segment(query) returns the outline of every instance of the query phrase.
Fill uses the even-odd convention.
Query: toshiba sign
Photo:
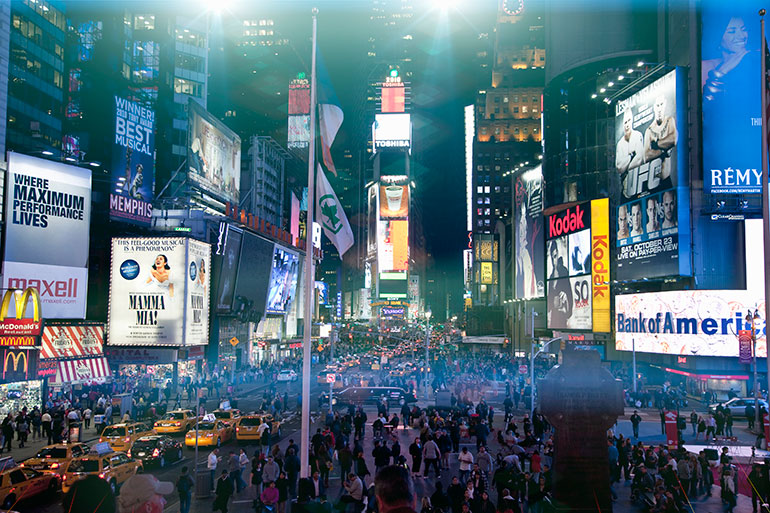
[[[590,204],[585,204],[577,205],[557,214],[550,216],[548,224],[549,229],[548,238],[559,237],[557,236],[565,235],[582,230],[590,226]]]

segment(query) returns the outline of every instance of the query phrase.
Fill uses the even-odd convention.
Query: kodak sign
[[[37,288],[30,287],[23,290],[17,289],[9,289],[4,293],[0,307],[0,336],[22,337],[25,336],[38,336],[41,332],[42,316],[40,295]],[[26,318],[25,314],[30,301],[32,304],[32,318]],[[8,318],[9,310],[13,302],[15,313],[14,317]],[[7,345],[25,345],[27,344],[13,344]]]
[[[609,224],[609,199],[605,198],[591,201],[591,249],[592,271],[592,303],[593,331],[610,333],[611,329],[610,304],[610,273]]]
[[[586,228],[590,227],[590,213],[586,208],[587,204],[581,204],[569,208],[562,212],[549,217],[549,226],[548,239],[580,231]]]

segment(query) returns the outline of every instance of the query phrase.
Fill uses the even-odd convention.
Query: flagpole
[[[305,478],[309,477],[310,399],[311,343],[313,302],[312,293],[315,289],[314,282],[314,266],[313,243],[312,239],[315,201],[315,150],[317,97],[316,70],[317,20],[318,8],[312,8],[312,42],[310,108],[310,136],[308,162],[308,198],[307,203],[305,276],[303,338],[302,394],[301,415],[301,431],[300,458],[301,464],[300,477]]]
[[[766,326],[770,319],[770,220],[769,216],[770,208],[770,195],[768,189],[768,142],[767,137],[768,133],[767,90],[767,41],[765,35],[765,9],[759,10],[762,40],[762,56],[761,60],[762,70],[761,80],[762,110],[762,132],[761,136],[762,156],[762,207],[764,254],[764,280],[765,319]],[[766,357],[768,370],[768,393],[770,393],[770,353]],[[766,335],[766,352],[770,347],[767,341],[770,337]],[[761,425],[756,428],[761,430]]]

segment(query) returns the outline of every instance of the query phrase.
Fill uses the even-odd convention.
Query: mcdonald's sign
[[[41,320],[42,316],[41,307],[41,299],[38,290],[35,288],[29,287],[23,290],[17,289],[10,289],[6,290],[0,303],[0,336],[38,336],[41,332]],[[31,300],[33,308],[33,314],[32,318],[24,318],[25,313]],[[15,308],[15,318],[8,319],[8,315],[10,307],[12,300]]]
[[[36,372],[36,365],[31,365],[30,359],[32,355],[29,351],[21,349],[13,349],[7,348],[3,352],[2,380],[6,382],[22,381],[30,378],[30,369],[32,369],[34,375]]]

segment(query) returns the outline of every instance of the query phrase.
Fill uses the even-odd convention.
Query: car
[[[277,381],[282,382],[293,382],[297,381],[298,377],[297,373],[293,370],[289,369],[285,369],[280,371],[277,377]]]
[[[240,410],[228,408],[229,409],[218,409],[213,412],[213,416],[217,419],[232,427],[234,427],[237,420],[241,415]]]
[[[131,458],[124,452],[114,451],[108,443],[100,442],[94,446],[88,454],[71,460],[65,471],[62,483],[62,492],[67,493],[76,482],[90,475],[98,476],[108,482],[113,493],[117,494],[121,485],[130,477],[138,473],[143,473],[143,467],[141,462]]]
[[[28,459],[21,463],[21,466],[43,472],[47,472],[62,475],[71,459],[82,456],[88,453],[90,449],[86,444],[77,442],[75,443],[62,443],[45,446],[33,457]]]
[[[142,422],[133,422],[110,425],[106,426],[103,430],[99,439],[99,443],[107,442],[116,451],[127,452],[138,438],[157,433],[146,424]]]
[[[43,472],[30,468],[17,465],[11,457],[0,458],[0,496],[0,508],[8,510],[18,506],[18,502],[43,494],[55,495],[58,491],[60,486],[60,478],[59,474],[48,472]]]
[[[275,419],[270,414],[252,413],[239,418],[236,424],[235,433],[235,437],[238,443],[253,441],[260,441],[261,437],[260,424],[267,423],[270,428],[270,434],[281,437],[281,422]]]
[[[174,410],[163,415],[162,418],[154,423],[154,431],[160,434],[184,434],[195,425],[197,418],[192,410]]]
[[[217,447],[233,438],[234,427],[219,419],[206,416],[206,420],[199,422],[197,428],[197,446]],[[195,447],[196,443],[196,429],[192,429],[185,435],[185,445],[191,449]]]
[[[183,459],[182,443],[178,440],[166,435],[150,435],[138,439],[133,445],[128,454],[128,456],[140,461],[144,467],[155,465],[159,468],[164,468],[167,464],[179,461]]]
[[[750,397],[737,398],[737,397],[724,402],[709,405],[709,412],[714,413],[719,405],[730,410],[731,414],[734,418],[739,417],[744,419],[746,412],[746,407],[750,405],[753,407],[755,403],[755,399]],[[766,412],[768,409],[768,402],[762,399],[759,399],[760,410],[764,408]]]
[[[339,407],[351,405],[355,406],[372,405],[376,405],[385,397],[389,404],[406,404],[418,402],[414,395],[399,387],[349,387],[334,395],[333,404]],[[322,393],[319,399],[319,406],[328,406],[329,398],[327,393]]]

